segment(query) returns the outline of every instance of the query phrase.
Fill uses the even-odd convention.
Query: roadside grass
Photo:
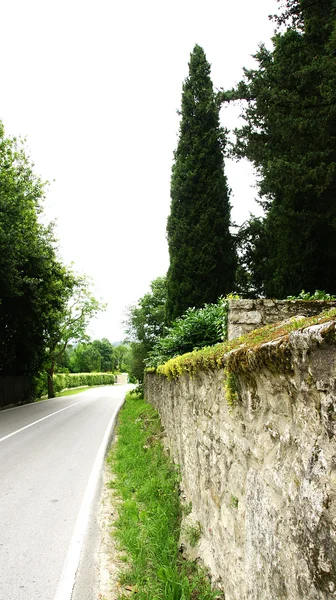
[[[75,395],[87,390],[91,389],[95,389],[99,387],[104,387],[104,385],[100,385],[102,386],[83,386],[76,388],[69,389],[60,391],[61,392],[56,392],[55,397],[55,398],[59,398],[64,396],[68,396]],[[35,399],[34,402],[39,402],[48,399],[48,395],[45,395]]]
[[[98,386],[90,387],[92,386],[85,386],[81,387],[72,389],[64,390],[56,393],[56,397],[60,397],[74,395],[80,393],[89,389],[93,389]]]
[[[114,524],[114,535],[125,566],[120,575],[119,583],[120,587],[119,600],[137,596],[137,600],[208,600],[225,597],[212,589],[208,576],[196,563],[185,560],[178,548],[182,511],[179,496],[179,474],[175,466],[164,451],[161,441],[163,433],[159,417],[155,409],[143,400],[141,395],[133,393],[127,395],[126,402],[119,415],[117,430],[117,440],[109,454],[108,460],[113,476],[110,486],[118,500],[118,517]]]

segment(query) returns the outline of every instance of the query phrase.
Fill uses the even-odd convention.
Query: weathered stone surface
[[[250,300],[246,299],[240,300],[229,300],[228,331],[228,339],[232,340],[256,328],[286,320],[296,315],[311,316],[316,315],[329,308],[336,307],[336,301],[299,301],[264,299]]]
[[[146,375],[145,389],[146,398],[158,408],[169,442],[172,454],[181,467],[182,485],[187,502],[192,501],[191,521],[201,524],[203,534],[193,554],[201,557],[225,591],[225,600],[328,600],[336,597],[336,445],[335,441],[336,385],[335,323],[312,326],[301,332],[291,333],[288,343],[293,371],[274,373],[262,368],[239,378],[240,398],[233,410],[227,405],[224,387],[224,371],[200,372],[192,379],[185,375],[175,382],[154,374]],[[268,348],[276,352],[276,344]]]

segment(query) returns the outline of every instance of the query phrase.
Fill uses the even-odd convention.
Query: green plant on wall
[[[237,403],[239,397],[238,394],[238,382],[237,377],[234,372],[230,371],[227,366],[224,371],[225,378],[224,381],[224,386],[227,403],[229,407],[233,408]]]
[[[231,506],[236,509],[238,508],[239,502],[238,498],[232,494],[231,493],[230,504]]]
[[[195,547],[199,541],[201,537],[203,532],[201,524],[198,520],[196,524],[190,525],[192,524],[184,526],[184,531],[186,538],[188,541],[191,547]]]

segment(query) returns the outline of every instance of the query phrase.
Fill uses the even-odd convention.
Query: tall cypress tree
[[[232,237],[229,230],[230,222],[230,211],[229,192],[224,171],[223,151],[225,146],[225,133],[219,122],[219,108],[210,75],[210,67],[202,48],[196,45],[190,57],[189,74],[183,85],[180,133],[171,180],[171,211],[168,218],[167,231],[170,259],[170,264],[167,276],[167,292],[166,315],[168,323],[178,317],[189,307],[200,307],[207,303],[215,302],[220,295],[228,293],[233,290],[235,267],[235,254]]]

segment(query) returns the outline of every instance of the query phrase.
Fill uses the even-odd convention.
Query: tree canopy
[[[72,283],[67,270],[58,258],[52,226],[44,227],[39,220],[46,186],[33,172],[33,166],[25,150],[23,141],[6,137],[2,123],[0,121],[0,375],[34,375],[41,369],[45,358],[46,340],[55,314],[62,310],[67,300]]]
[[[88,338],[87,333],[87,328],[90,321],[98,312],[104,309],[104,305],[97,300],[92,293],[91,288],[91,283],[86,276],[80,276],[72,274],[72,286],[69,290],[67,301],[63,306],[61,310],[53,313],[48,332],[46,355],[46,368],[48,376],[48,397],[54,397],[53,380],[53,376],[57,361],[64,353],[70,343],[80,342]]]
[[[145,362],[151,349],[163,334],[164,330],[166,291],[166,277],[159,277],[151,282],[150,287],[151,291],[146,294],[138,300],[137,304],[128,308],[126,318],[124,323],[125,327],[126,339],[131,343],[130,376],[139,381],[143,381]]]
[[[230,212],[229,191],[224,171],[224,162],[223,153],[226,142],[225,132],[219,125],[219,108],[210,75],[210,67],[202,48],[196,45],[190,56],[189,75],[183,84],[180,133],[171,175],[171,208],[167,226],[167,233],[170,261],[167,277],[167,291],[166,318],[168,323],[180,316],[189,307],[200,307],[207,303],[216,302],[220,295],[231,292],[234,284],[235,256],[233,241],[230,231]]]
[[[262,222],[252,221],[244,226],[245,235],[250,236],[251,243],[246,245],[246,237],[241,235],[246,252],[241,255],[240,265],[249,268],[249,282],[256,292],[281,298],[291,294],[296,294],[303,290],[325,289],[332,293],[336,292],[336,207],[335,203],[336,183],[336,69],[335,0],[325,0],[313,3],[305,0],[299,2],[288,0],[280,23],[295,19],[285,32],[277,33],[273,39],[274,48],[270,52],[262,44],[255,56],[259,67],[244,71],[244,80],[233,90],[223,95],[224,100],[241,99],[247,101],[243,110],[244,126],[237,130],[236,156],[249,158],[259,174],[259,193],[266,215]],[[259,232],[254,242],[251,238],[257,226]]]

